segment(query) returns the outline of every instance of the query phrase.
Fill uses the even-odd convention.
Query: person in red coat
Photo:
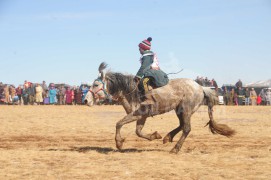
[[[257,105],[261,105],[262,99],[260,95],[258,95],[257,98]]]
[[[19,103],[21,106],[22,91],[23,93],[21,86],[19,85],[16,89],[16,93],[19,99]]]
[[[67,104],[71,105],[72,103],[72,98],[73,94],[71,89],[69,88],[71,87],[68,87],[65,93],[66,97],[66,104]]]

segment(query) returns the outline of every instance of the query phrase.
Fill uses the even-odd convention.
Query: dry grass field
[[[270,179],[271,175],[271,107],[236,107],[216,106],[214,114],[216,122],[225,123],[238,132],[234,137],[229,138],[218,135],[213,135],[205,125],[208,121],[207,107],[202,107],[192,117],[192,130],[178,155],[168,153],[181,135],[176,135],[173,143],[163,144],[161,140],[149,141],[137,137],[135,133],[135,122],[122,127],[122,136],[125,140],[123,153],[116,150],[114,138],[116,122],[126,114],[121,106],[98,106],[94,107],[78,106],[0,106],[0,179],[252,179]],[[157,131],[164,136],[179,124],[174,112],[169,113],[151,118],[147,121],[143,131],[149,133]]]

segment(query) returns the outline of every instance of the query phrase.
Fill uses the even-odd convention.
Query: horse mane
[[[107,72],[106,75],[107,84],[107,88],[109,92],[109,94],[114,95],[112,96],[117,95],[121,93],[125,96],[129,103],[139,103],[140,101],[140,97],[138,89],[137,90],[137,85],[134,81],[134,76],[132,75],[125,75],[121,73],[115,72]]]

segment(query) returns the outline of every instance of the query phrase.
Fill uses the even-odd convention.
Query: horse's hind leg
[[[178,127],[174,129],[170,132],[163,138],[163,142],[164,144],[169,142],[173,142],[173,139],[176,134],[180,132],[183,128],[184,123],[183,120],[183,109],[181,108],[176,108],[175,111],[178,117],[179,121],[179,125]]]
[[[147,117],[143,117],[137,121],[136,129],[136,133],[139,137],[147,139],[151,141],[155,139],[160,139],[162,138],[160,134],[157,131],[152,134],[146,134],[142,133],[142,130],[145,124],[146,120]]]
[[[177,154],[181,148],[183,143],[184,143],[185,140],[191,130],[191,126],[190,122],[191,114],[187,114],[185,113],[187,112],[183,113],[183,121],[184,119],[183,123],[184,121],[183,128],[183,132],[181,137],[178,142],[177,142],[175,146],[170,152],[171,153],[175,153]]]

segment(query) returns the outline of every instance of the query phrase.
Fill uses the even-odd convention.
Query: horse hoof
[[[178,154],[179,150],[175,148],[173,148],[170,152],[170,154]]]
[[[123,145],[123,143],[121,142],[116,142],[116,146],[118,150],[121,150]]]
[[[163,144],[165,144],[169,142],[172,142],[171,138],[168,134],[167,136],[165,136],[163,140]]]
[[[152,134],[150,139],[152,140],[157,139],[161,139],[162,137],[157,131]]]
[[[153,134],[155,134],[155,138],[158,139],[162,139],[162,137],[157,131]]]
[[[118,150],[122,150],[122,146],[123,146],[124,139],[120,140],[122,141],[116,141],[116,146]]]

